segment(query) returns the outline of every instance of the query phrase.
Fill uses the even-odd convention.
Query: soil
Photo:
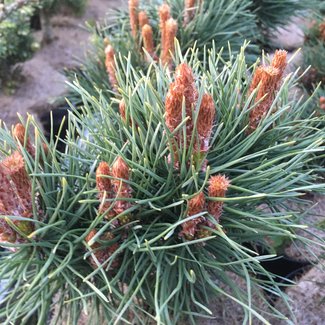
[[[298,284],[287,290],[288,297],[291,301],[292,311],[295,317],[295,324],[304,325],[318,325],[325,324],[325,310],[324,306],[325,298],[325,271],[315,267],[302,277],[298,283]],[[285,314],[288,318],[290,316],[284,308],[283,304],[278,303],[274,307]],[[282,325],[288,324],[284,321],[278,321],[277,324]]]

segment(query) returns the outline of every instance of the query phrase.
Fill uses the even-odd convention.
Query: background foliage
[[[298,0],[300,1],[292,0],[252,0],[251,9],[257,16],[257,22],[263,33],[265,38],[263,41],[265,46],[269,46],[270,39],[274,37],[274,33],[278,27],[283,27],[289,23],[292,18],[299,16],[309,16],[314,12],[318,12],[323,5],[323,1],[319,0]]]
[[[25,6],[12,13],[9,17],[7,17],[4,21],[0,22],[0,87],[3,80],[10,78],[10,70],[12,65],[27,59],[31,56],[33,40],[30,27],[30,19],[33,14],[34,8],[31,6]],[[5,4],[11,3],[13,1],[6,1]]]

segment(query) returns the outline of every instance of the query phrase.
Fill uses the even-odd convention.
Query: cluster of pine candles
[[[32,218],[33,214],[33,205],[31,180],[26,171],[25,160],[22,153],[18,150],[16,150],[9,156],[0,162],[0,215],[19,216],[25,218]],[[34,231],[33,223],[26,221],[18,220],[12,221],[8,219],[0,219],[0,243],[17,243],[22,242]],[[13,130],[13,136],[16,140],[19,146],[26,147],[27,152],[33,157],[35,157],[35,151],[28,137],[25,136],[26,130],[22,124],[17,124]]]
[[[4,246],[13,250],[4,252],[3,263],[7,278],[12,280],[12,274],[19,274],[7,286],[4,317],[14,315],[14,321],[24,315],[28,319],[35,291],[38,301],[45,294],[49,297],[40,314],[58,304],[56,296],[69,313],[73,314],[71,324],[77,324],[81,313],[88,308],[100,319],[102,314],[116,324],[127,319],[139,323],[147,316],[159,324],[178,324],[182,317],[188,317],[195,324],[196,316],[213,315],[208,309],[211,293],[223,295],[240,303],[250,319],[255,316],[267,324],[258,305],[252,302],[253,293],[259,293],[267,304],[263,290],[273,292],[285,300],[271,273],[264,269],[261,261],[269,259],[273,248],[268,240],[278,237],[293,240],[300,210],[293,211],[289,204],[298,202],[305,193],[321,187],[317,173],[311,170],[308,164],[322,149],[319,124],[320,116],[304,119],[305,106],[286,97],[295,80],[295,76],[284,77],[287,61],[287,51],[277,50],[269,64],[248,66],[244,51],[225,62],[215,48],[201,56],[187,52],[175,40],[176,32],[191,22],[203,1],[184,1],[185,13],[174,20],[170,6],[163,4],[157,11],[158,22],[150,24],[149,14],[140,9],[139,1],[130,0],[128,19],[137,57],[148,70],[143,71],[128,57],[122,55],[117,42],[110,44],[106,34],[100,35],[106,56],[100,63],[100,74],[105,76],[105,93],[86,87],[76,82],[72,86],[82,98],[82,105],[72,108],[71,121],[65,140],[66,152],[60,154],[52,141],[42,146],[36,134],[35,147],[28,137],[29,128],[17,125],[9,136],[4,130],[0,135],[4,143],[9,143],[3,151],[6,156],[0,164],[0,239]],[[23,265],[28,281],[16,271],[20,254],[31,261]],[[237,291],[238,283],[229,274],[239,276],[248,286]],[[265,245],[267,253],[260,256],[253,245]],[[28,307],[19,308],[21,295]],[[23,291],[26,282],[30,292]],[[132,71],[125,76],[126,66]],[[322,97],[319,104],[325,105]]]
[[[198,90],[196,89],[194,76],[192,70],[185,62],[175,68],[174,81],[170,84],[165,103],[165,124],[174,135],[174,140],[168,160],[171,168],[179,169],[179,149],[183,142],[189,147],[192,139],[198,139],[194,145],[194,160],[205,172],[208,162],[204,158],[209,152],[209,142],[215,122],[215,115],[217,111],[212,95],[206,92],[202,97],[195,124],[193,118],[198,100]],[[101,162],[96,173],[97,188],[99,192],[99,198],[102,202],[98,212],[105,215],[107,219],[112,219],[130,208],[130,203],[122,200],[131,198],[132,189],[124,180],[128,181],[130,177],[129,169],[122,157],[118,157],[112,168],[105,162]],[[253,103],[254,107],[250,112],[247,132],[250,133],[254,131],[261,121],[269,112],[277,92],[281,84],[287,64],[287,52],[283,50],[277,50],[269,67],[262,65],[257,68],[252,79],[248,95],[255,91],[256,95]],[[201,192],[187,202],[187,217],[194,216],[206,211],[219,223],[222,215],[223,201],[213,201],[213,198],[221,198],[225,197],[231,181],[225,175],[219,174],[210,177],[207,193]],[[204,215],[182,223],[178,236],[190,240],[211,236],[211,230],[216,228]],[[94,253],[101,265],[116,249],[117,243],[113,246]],[[174,132],[183,120],[183,104],[185,107],[186,119],[186,138],[184,141],[182,131]],[[125,102],[121,99],[119,107],[122,119],[131,126],[131,121],[126,121],[127,109]],[[130,221],[130,216],[123,216],[127,221],[119,219],[112,225],[123,225]],[[111,64],[108,72],[110,80],[115,79],[115,67]],[[92,239],[97,231],[93,231],[88,235],[88,240]],[[100,239],[112,238],[112,234],[107,233]],[[107,53],[106,62],[111,59],[111,53]],[[92,247],[98,248],[98,243]],[[110,203],[104,200],[111,199]],[[195,131],[196,137],[192,137]],[[118,201],[112,203],[115,199]]]
[[[155,50],[157,45],[154,41],[154,35],[152,26],[150,24],[150,20],[147,13],[144,11],[139,9],[139,0],[129,0],[129,17],[132,36],[135,40],[140,42],[142,39],[142,44],[143,48],[150,57],[153,60],[157,61],[159,57]],[[171,66],[172,62],[172,56],[174,52],[174,41],[177,34],[178,24],[176,20],[171,15],[171,10],[170,5],[163,3],[158,10],[159,16],[160,48],[160,57],[162,64]],[[116,90],[117,82],[115,75],[115,50],[111,44],[109,44],[109,40],[106,40],[108,44],[105,49],[106,59],[105,63],[111,85],[114,90]],[[195,13],[195,1],[185,1],[185,9],[184,24],[188,24]],[[145,59],[149,61],[150,60],[144,52]],[[140,47],[136,50],[140,51]]]
[[[189,146],[193,138],[198,139],[194,145],[194,160],[205,172],[208,162],[205,158],[209,150],[209,143],[218,110],[215,106],[212,96],[208,93],[203,95],[195,124],[193,118],[198,100],[198,95],[192,70],[187,64],[183,63],[176,67],[174,77],[175,81],[170,84],[165,103],[165,118],[167,126],[172,134],[182,122],[182,108],[184,103],[186,116],[186,136],[185,143]],[[100,163],[96,172],[96,182],[100,203],[98,213],[104,215],[106,220],[114,220],[112,224],[113,228],[127,224],[132,219],[131,215],[118,216],[130,208],[131,204],[128,200],[132,197],[132,189],[127,182],[131,177],[128,164],[119,156],[111,167],[105,162]],[[25,170],[24,157],[17,151],[0,163],[1,179],[0,214],[6,214],[27,217],[32,217],[31,183]],[[260,65],[254,73],[248,95],[257,90],[253,104],[255,106],[250,113],[247,133],[253,132],[264,117],[268,114],[281,83],[286,66],[287,52],[279,49],[275,54],[270,66]],[[209,184],[205,195],[203,191],[188,201],[188,217],[207,211],[219,223],[222,215],[223,201],[212,201],[211,198],[222,198],[226,196],[230,181],[226,175],[219,174],[210,177]],[[174,50],[174,40],[177,29],[177,23],[170,15],[170,7],[164,3],[159,9],[161,37],[161,60],[163,64],[172,68],[172,54]],[[138,10],[139,0],[129,0],[129,6],[131,30],[134,38],[138,37],[139,28],[142,32],[144,49],[155,59],[159,59],[154,51],[152,30],[146,12]],[[211,228],[215,227],[207,218],[201,216],[182,223],[178,236],[190,240],[211,236]],[[1,241],[11,243],[24,240],[20,233],[27,236],[33,233],[33,225],[25,221],[18,221],[12,222],[1,219]],[[117,250],[117,242],[110,247],[100,248],[100,243],[94,242],[90,246],[95,252],[89,259],[94,268],[102,264]],[[113,89],[117,92],[117,85],[114,48],[108,44],[105,51],[108,76]],[[174,142],[168,159],[172,168],[179,169],[179,149],[184,141],[182,131],[177,131],[174,137]],[[14,128],[13,135],[22,146],[26,145],[26,150],[33,156],[34,150],[29,140],[25,141],[25,128],[20,124]],[[187,10],[185,11],[184,24],[188,22],[194,13],[194,1],[186,1]],[[122,99],[119,106],[121,117],[126,121],[127,107]],[[111,240],[115,237],[111,232],[107,232],[98,239],[103,240]],[[97,232],[93,229],[87,236],[86,241],[90,242]]]

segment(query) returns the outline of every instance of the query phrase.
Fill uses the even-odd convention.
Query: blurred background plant
[[[6,0],[0,4],[0,88],[10,93],[14,91],[16,81],[19,79],[19,68],[16,64],[24,61],[30,58],[35,51],[41,46],[34,40],[31,25],[31,19],[41,12],[42,22],[41,27],[43,30],[43,42],[50,42],[53,36],[51,27],[50,18],[55,13],[64,8],[70,8],[73,13],[78,14],[82,13],[85,6],[86,0],[10,0]]]
[[[34,46],[32,34],[31,35],[30,20],[34,11],[34,1],[29,1],[24,5],[20,7],[15,7],[11,10],[6,11],[6,8],[15,3],[15,1],[7,0],[4,3],[0,4],[0,16],[2,11],[3,15],[0,21],[0,89],[5,87],[11,90],[14,86],[14,80],[12,81],[14,75],[17,70],[12,68],[16,63],[21,62],[29,58],[33,52]]]
[[[318,83],[322,82],[323,85],[325,81],[325,40],[325,18],[321,16],[316,16],[312,22],[310,28],[305,30],[305,40],[303,48],[303,64],[302,68],[305,69],[309,68],[309,70],[302,79],[303,85],[308,91],[312,91],[316,87]]]
[[[286,27],[294,18],[301,17],[309,17],[316,12],[317,14],[324,5],[322,0],[280,0],[282,1],[274,0],[251,0],[251,9],[256,15],[258,25],[263,37],[260,41],[265,49],[272,47],[272,40],[275,36],[276,30],[281,27]]]

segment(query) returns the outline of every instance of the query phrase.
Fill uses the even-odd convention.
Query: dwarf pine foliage
[[[270,296],[284,301],[290,311],[290,304],[275,276],[263,267],[263,262],[277,257],[276,242],[299,240],[311,249],[316,245],[324,248],[324,242],[318,238],[312,240],[295,231],[307,231],[302,218],[310,205],[306,197],[308,193],[325,191],[319,157],[324,154],[324,114],[309,113],[310,101],[299,97],[294,91],[299,72],[286,74],[287,52],[279,50],[271,61],[266,57],[250,66],[251,56],[246,58],[245,51],[253,51],[248,45],[240,49],[236,32],[218,33],[234,27],[233,14],[243,30],[250,30],[250,1],[169,1],[169,5],[144,5],[135,0],[129,0],[128,13],[121,13],[117,23],[98,30],[99,63],[93,59],[70,86],[75,94],[70,101],[72,112],[69,117],[64,154],[56,150],[60,140],[51,135],[49,142],[32,117],[9,130],[4,125],[0,129],[0,243],[3,249],[0,253],[0,270],[1,288],[0,319],[3,324],[78,324],[81,319],[91,324],[151,324],[196,324],[199,317],[212,317],[211,296],[223,296],[239,304],[245,313],[244,323],[259,321],[269,325],[271,317],[294,321],[294,314],[289,320],[273,307]],[[220,50],[220,44],[212,41],[218,34],[225,43],[229,36],[236,41],[233,52]],[[192,49],[193,35],[199,35],[202,42]],[[216,26],[215,8],[222,14]],[[174,39],[179,36],[181,46]]]
[[[177,45],[174,64],[169,67],[151,62],[147,74],[132,66],[131,59],[119,56],[114,76],[116,83],[115,97],[109,99],[95,88],[90,92],[77,83],[71,85],[83,100],[83,105],[72,110],[64,155],[56,151],[57,142],[47,142],[34,121],[29,119],[25,128],[19,124],[12,132],[1,128],[2,153],[1,174],[1,196],[1,245],[6,248],[1,254],[1,279],[5,280],[0,316],[4,323],[14,322],[43,324],[47,322],[77,324],[80,317],[89,314],[89,324],[103,322],[114,324],[126,322],[167,324],[196,323],[198,317],[213,317],[209,304],[213,295],[222,295],[237,302],[244,310],[247,320],[259,320],[267,324],[271,317],[284,318],[270,303],[268,293],[290,305],[275,277],[263,267],[262,262],[278,256],[273,243],[279,240],[300,240],[307,246],[324,244],[320,239],[310,240],[295,231],[305,229],[302,218],[309,204],[304,197],[311,192],[324,192],[316,162],[324,147],[323,116],[315,115],[304,118],[309,103],[289,93],[297,81],[297,73],[285,75],[286,53],[278,50],[273,60],[247,66],[243,50],[225,63],[221,54],[212,47],[201,61],[195,48],[183,55]],[[31,124],[36,130],[33,144],[29,132]],[[7,160],[16,161],[12,166]]]
[[[108,19],[104,22],[95,25],[87,24],[90,30],[93,47],[83,61],[81,69],[67,71],[69,78],[73,81],[75,74],[84,88],[92,88],[94,84],[110,97],[110,90],[114,89],[115,82],[112,78],[112,72],[108,81],[105,70],[110,71],[116,52],[126,57],[130,52],[132,64],[146,71],[151,61],[161,61],[165,64],[172,64],[174,53],[174,38],[177,37],[181,46],[182,53],[184,53],[196,43],[201,58],[204,52],[204,47],[211,47],[213,41],[217,49],[228,48],[230,43],[233,52],[237,54],[246,39],[252,40],[248,46],[247,55],[250,62],[255,62],[259,51],[256,41],[260,35],[257,27],[255,14],[250,11],[250,1],[234,0],[220,1],[216,0],[206,1],[197,0],[193,1],[173,0],[165,2],[158,0],[146,1],[130,0],[126,9],[109,11],[107,15]],[[73,92],[68,96],[76,105],[80,100],[77,94]],[[221,54],[225,60],[229,55],[229,51],[222,51]]]
[[[114,53],[120,53],[126,57],[130,52],[133,66],[137,66],[145,71],[152,60],[160,60],[165,64],[172,64],[174,52],[174,36],[178,38],[183,54],[196,43],[198,54],[202,60],[205,47],[210,48],[214,42],[217,50],[231,46],[232,53],[238,53],[245,39],[250,41],[246,51],[246,60],[250,63],[255,62],[263,47],[269,48],[275,31],[296,16],[306,15],[314,10],[318,9],[320,4],[319,0],[307,1],[303,0],[299,1],[291,0],[282,1],[272,0],[230,0],[224,1],[212,0],[208,1],[196,0],[171,0],[167,1],[153,0],[149,1],[129,0],[127,8],[108,12],[108,18],[104,23],[88,24],[91,34],[93,48],[82,63],[82,68],[66,72],[71,81],[76,75],[84,88],[91,87],[95,84],[102,89],[104,93],[110,94],[109,90],[114,89],[114,80],[105,78],[105,68],[109,71],[110,65],[107,56],[113,61]],[[80,99],[77,94],[72,92],[69,97],[76,105]],[[223,59],[228,59],[229,50],[221,52]]]

